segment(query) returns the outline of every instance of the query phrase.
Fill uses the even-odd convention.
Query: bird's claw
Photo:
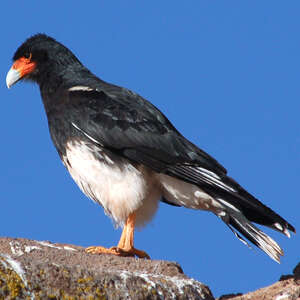
[[[106,248],[101,246],[92,246],[85,249],[86,252],[92,254],[110,254],[118,256],[127,257],[132,257],[136,256],[140,258],[150,259],[150,256],[145,252],[144,251],[133,248],[129,249],[123,249],[115,246],[110,248]]]

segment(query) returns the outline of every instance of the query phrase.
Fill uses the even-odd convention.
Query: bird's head
[[[37,34],[27,39],[19,48],[18,48],[13,57],[13,65],[7,74],[6,81],[7,87],[9,88],[20,80],[24,79],[34,81],[38,83],[48,79],[54,71],[57,75],[68,66],[75,63],[80,63],[73,53],[54,39],[44,34]]]

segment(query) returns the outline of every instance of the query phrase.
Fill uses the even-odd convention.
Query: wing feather
[[[137,163],[143,164],[157,172],[166,174],[196,185],[215,199],[220,198],[226,199],[232,205],[242,211],[246,218],[257,223],[269,226],[277,230],[276,222],[284,226],[282,232],[287,229],[294,231],[294,227],[277,214],[246,191],[235,181],[226,175],[226,169],[213,158],[183,137],[162,113],[148,101],[126,89],[113,86],[109,86],[110,90],[100,89],[73,90],[69,91],[67,106],[65,110],[69,112],[69,120],[75,128],[88,138],[115,153]]]

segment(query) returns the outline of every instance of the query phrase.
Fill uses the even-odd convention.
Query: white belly
[[[136,212],[136,225],[140,226],[145,224],[152,218],[156,211],[158,206],[158,202],[161,196],[160,189],[153,179],[152,172],[143,168],[138,169],[127,161],[119,158],[116,163],[95,145],[77,140],[73,140],[68,142],[65,155],[63,161],[71,175],[82,191],[89,197],[103,206],[106,213],[113,219],[117,226],[124,224],[130,213]]]
[[[143,226],[152,219],[158,207],[158,203],[162,196],[172,203],[189,208],[204,210],[209,210],[217,213],[222,207],[217,201],[196,186],[170,176],[156,173],[148,168],[140,166],[136,167],[127,160],[119,157],[115,157],[115,162],[112,155],[109,156],[102,151],[100,147],[88,142],[80,141],[75,139],[68,142],[66,146],[66,153],[63,157],[63,162],[73,178],[80,188],[88,197],[102,205],[106,214],[110,216],[117,226],[123,226],[130,214],[136,212],[136,226]]]

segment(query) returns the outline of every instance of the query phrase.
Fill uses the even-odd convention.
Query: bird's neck
[[[35,79],[40,88],[42,94],[46,94],[50,95],[57,92],[57,90],[63,87],[67,87],[72,85],[72,82],[78,80],[77,78],[80,78],[80,74],[85,72],[90,73],[84,66],[79,63],[75,63],[67,65],[60,64],[54,65],[50,67],[47,66],[45,69],[40,71],[39,76]]]
[[[93,87],[97,84],[98,86],[102,81],[99,79],[86,68],[81,64],[73,64],[68,66],[60,66],[56,68],[48,68],[49,71],[42,72],[43,76],[36,80],[39,86],[44,105],[47,112],[50,108],[60,104],[59,103],[63,100],[62,98],[68,91],[71,87],[78,86],[88,86]]]

